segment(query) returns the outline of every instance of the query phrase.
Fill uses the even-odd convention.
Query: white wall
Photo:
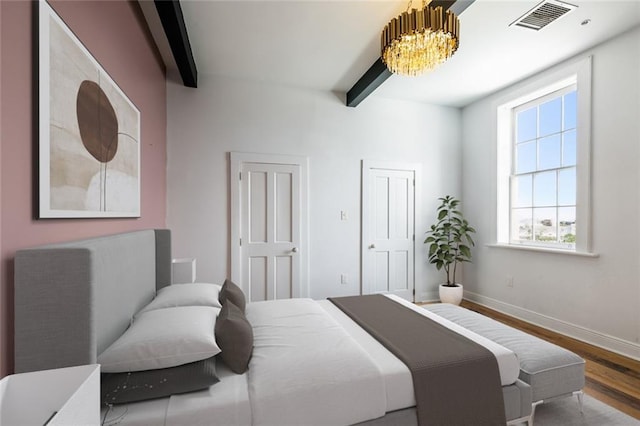
[[[427,263],[423,244],[424,232],[434,218],[438,197],[448,194],[459,196],[461,192],[461,111],[457,109],[381,99],[369,98],[356,108],[347,108],[340,96],[327,92],[293,89],[200,74],[198,89],[190,89],[168,82],[168,227],[173,230],[174,257],[197,257],[197,280],[220,282],[229,274],[229,242],[228,151],[299,155],[309,157],[309,270],[310,296],[314,298],[358,294],[360,290],[360,195],[362,159],[421,163],[423,179],[419,201],[423,214],[416,218],[416,299],[421,300],[437,298],[437,285],[441,280],[440,273]],[[346,273],[350,279],[347,285],[340,285],[340,273]],[[340,210],[348,211],[349,221],[340,221]]]
[[[640,177],[640,28],[592,49],[576,58],[593,55],[592,138],[592,244],[599,258],[590,258],[488,247],[485,245],[496,242],[496,139],[495,135],[496,105],[513,91],[532,80],[528,80],[463,109],[463,192],[464,210],[469,220],[478,231],[474,263],[465,267],[465,284],[466,296],[498,309],[629,355],[640,358]],[[507,287],[507,276],[513,277],[514,288]]]

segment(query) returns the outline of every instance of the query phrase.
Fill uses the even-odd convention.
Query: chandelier
[[[391,20],[384,28],[381,34],[381,59],[392,73],[409,76],[416,76],[433,69],[451,57],[458,47],[459,43],[459,21],[455,14],[449,11],[444,11],[442,7],[429,7],[423,0],[422,9],[410,9],[412,0],[409,0],[407,10],[397,17]]]

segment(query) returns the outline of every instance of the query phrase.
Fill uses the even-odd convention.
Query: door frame
[[[242,266],[241,262],[242,256],[240,240],[241,236],[241,205],[242,201],[240,179],[240,174],[244,163],[255,163],[274,164],[295,165],[300,167],[300,230],[300,249],[297,255],[300,262],[300,270],[299,297],[308,297],[309,292],[308,263],[308,158],[304,156],[299,156],[272,154],[236,152],[229,152],[230,232],[230,262],[231,280],[237,283],[241,283]],[[243,290],[248,295],[247,290],[242,283]]]
[[[361,180],[362,184],[361,193],[361,256],[360,284],[361,294],[371,294],[371,289],[369,283],[365,283],[365,255],[368,250],[368,244],[370,240],[369,229],[370,212],[368,207],[370,202],[369,185],[370,185],[369,172],[372,169],[381,169],[403,171],[409,171],[414,173],[414,212],[413,229],[414,233],[413,254],[413,301],[416,301],[416,239],[415,235],[416,231],[416,224],[421,213],[420,208],[421,174],[421,164],[417,163],[370,160],[363,160],[361,170]]]

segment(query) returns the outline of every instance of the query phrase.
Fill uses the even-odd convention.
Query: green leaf
[[[441,220],[447,216],[448,212],[445,210],[441,210],[438,215],[438,220]]]
[[[467,234],[466,237],[467,240],[471,246],[475,246],[475,243],[471,236]]]
[[[465,245],[460,245],[459,248],[460,251],[465,257],[470,258],[471,258],[471,253],[470,248]]]

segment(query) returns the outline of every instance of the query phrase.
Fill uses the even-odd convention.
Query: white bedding
[[[169,426],[196,425],[221,425],[350,424],[379,417],[388,412],[415,405],[411,375],[407,367],[398,359],[328,300],[289,299],[247,304],[247,317],[254,328],[254,350],[248,372],[242,375],[233,374],[220,362],[217,370],[222,381],[206,390],[128,405],[126,413],[118,424],[125,425]],[[486,347],[497,356],[502,385],[514,384],[519,372],[519,364],[514,353],[494,343],[409,302],[394,296],[388,297],[460,333]]]
[[[231,425],[246,426],[251,425],[251,408],[249,402],[247,379],[247,374],[235,374],[221,362],[216,365],[216,372],[221,381],[205,390],[172,396],[171,397],[114,406],[108,413],[104,409],[101,417],[105,419],[104,426],[110,426],[120,425],[125,426],[227,426]]]
[[[415,399],[413,389],[413,382],[411,374],[407,366],[374,338],[370,336],[367,332],[354,322],[329,300],[316,301],[325,310],[345,329],[372,358],[380,370],[385,381],[385,389],[387,402],[387,411],[392,411],[415,406]]]
[[[247,308],[247,318],[254,328],[254,349],[248,372],[249,393],[254,425],[300,425],[304,424],[347,425],[382,416],[386,413],[386,397],[384,381],[380,371],[372,359],[350,335],[314,301],[307,299],[288,299],[266,302],[251,303]]]
[[[248,393],[247,374],[235,374],[221,362],[217,362],[216,369],[220,382],[205,390],[178,395],[174,395],[169,398],[166,417],[166,426],[197,426],[252,425],[252,419]]]

